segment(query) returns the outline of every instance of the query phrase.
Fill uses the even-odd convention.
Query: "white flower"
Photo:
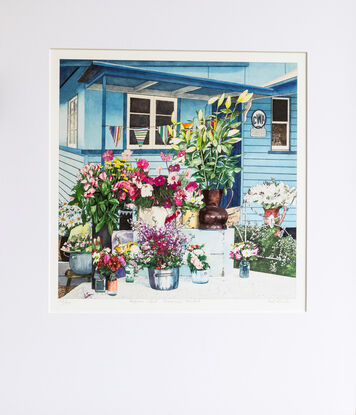
[[[179,180],[179,175],[177,173],[173,172],[169,173],[167,180],[168,184],[174,184],[178,182]]]
[[[153,186],[147,183],[148,184],[143,184],[141,189],[141,193],[142,197],[151,197],[153,193]]]

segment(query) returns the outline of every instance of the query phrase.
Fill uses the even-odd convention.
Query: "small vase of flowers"
[[[61,248],[63,252],[69,253],[69,265],[72,272],[79,275],[87,275],[91,274],[92,270],[92,238],[90,232],[80,232],[69,236],[68,240],[64,244],[62,248]]]
[[[136,242],[129,242],[125,244],[119,244],[115,246],[115,250],[119,255],[123,255],[125,257],[126,265],[125,269],[126,273],[126,282],[130,283],[134,283],[134,278],[140,269],[138,262],[138,258],[141,253],[141,250]]]
[[[234,244],[232,249],[230,252],[230,257],[235,260],[240,261],[239,267],[240,273],[240,278],[248,278],[250,269],[250,261],[257,259],[258,251],[258,247],[252,242],[246,241],[248,242],[243,242]]]
[[[184,255],[184,261],[189,268],[192,274],[192,282],[201,284],[202,283],[207,283],[209,279],[208,272],[207,270],[210,268],[208,261],[207,255],[204,249],[203,250],[204,245],[190,245],[187,250],[187,251]]]
[[[124,255],[117,255],[111,252],[110,248],[105,248],[99,252],[95,250],[93,252],[93,263],[96,267],[99,274],[99,278],[102,280],[106,278],[106,288],[109,295],[116,295],[117,291],[117,279],[126,276],[125,268],[126,263]],[[95,279],[94,284],[94,290],[97,283]]]
[[[176,226],[172,221],[162,226],[155,225],[151,226],[147,224],[140,222],[136,225],[139,246],[141,251],[136,258],[140,266],[148,269],[150,287],[157,290],[170,290],[178,288],[179,278],[179,268],[183,263],[183,256],[190,237],[183,233],[181,224]]]

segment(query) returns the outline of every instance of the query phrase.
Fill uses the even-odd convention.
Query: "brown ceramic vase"
[[[223,189],[211,189],[209,190],[203,190],[204,201],[206,206],[200,210],[199,215],[199,229],[226,229],[226,223],[228,219],[228,214],[226,209],[219,207],[223,193]]]

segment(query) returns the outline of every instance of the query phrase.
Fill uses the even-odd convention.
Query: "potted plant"
[[[257,203],[263,206],[264,212],[264,217],[265,223],[271,226],[271,227],[278,226],[274,236],[280,235],[280,226],[284,219],[287,211],[287,205],[290,204],[295,203],[296,199],[296,188],[291,188],[283,182],[277,183],[275,179],[271,177],[271,182],[267,182],[267,181],[250,188],[244,198],[244,201],[248,203]],[[282,206],[284,210],[281,218],[279,212]]]
[[[111,237],[113,230],[117,228],[119,215],[118,210],[134,200],[138,193],[138,188],[128,179],[130,164],[125,160],[117,159],[113,161],[112,152],[108,151],[104,154],[106,162],[104,167],[97,164],[89,164],[83,167],[79,172],[77,182],[73,188],[73,192],[70,204],[76,204],[83,210],[81,215],[83,222],[91,221],[93,225],[93,237],[100,236],[103,247],[107,247],[111,248]]]
[[[179,153],[185,152],[184,162],[185,166],[194,170],[192,176],[202,189],[206,206],[200,210],[199,219],[201,229],[225,229],[228,216],[226,210],[220,207],[222,194],[233,187],[235,174],[242,171],[238,164],[241,154],[232,155],[232,150],[235,144],[241,140],[238,128],[241,123],[238,119],[239,112],[238,104],[248,102],[253,96],[246,90],[238,97],[233,108],[231,109],[232,102],[231,97],[223,94],[219,97],[215,97],[209,100],[207,104],[212,104],[217,101],[217,111],[206,116],[201,109],[197,112],[197,116],[189,125],[176,122],[174,114],[172,116],[172,133],[171,148]],[[225,102],[224,109],[221,105]]]
[[[207,255],[204,249],[204,245],[190,245],[184,255],[184,261],[187,265],[192,273],[192,283],[207,283],[209,279],[207,268],[208,270],[210,267],[208,260]]]
[[[250,261],[257,259],[258,252],[258,248],[253,242],[247,241],[246,242],[242,242],[234,244],[232,249],[230,252],[230,257],[235,260],[240,261],[239,267],[240,273],[240,277],[245,278],[249,277],[250,265]]]
[[[101,281],[94,281],[95,286],[102,286],[102,282],[106,279],[106,283],[105,286],[107,290],[109,295],[116,295],[117,291],[117,279],[125,276],[125,268],[126,263],[125,259],[123,255],[117,255],[111,252],[110,248],[105,248],[100,251],[93,250],[93,262],[99,275],[98,276]]]
[[[158,290],[171,290],[178,288],[179,278],[179,268],[183,262],[183,255],[190,237],[183,234],[181,225],[176,226],[172,221],[162,226],[145,224],[139,221],[136,226],[137,237],[141,252],[137,257],[137,261],[142,268],[148,268],[149,280],[151,288]]]
[[[71,230],[75,227],[82,224],[81,215],[81,209],[76,205],[69,205],[67,202],[59,201],[58,212],[58,259],[59,261],[63,260],[61,253],[61,249],[63,245],[67,240]]]
[[[67,241],[63,244],[62,251],[68,253],[69,253],[69,264],[71,271],[76,274],[83,275],[87,275],[91,274],[92,270],[92,237],[91,237],[89,225],[83,227],[81,225],[73,229]]]

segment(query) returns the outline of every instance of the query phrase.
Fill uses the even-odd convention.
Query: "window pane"
[[[149,128],[149,122],[150,118],[149,115],[143,115],[131,114],[130,117],[130,127],[142,127]]]
[[[156,116],[156,126],[170,125],[172,124],[171,120],[171,117],[163,116]]]
[[[272,124],[272,147],[277,146],[287,146],[287,125],[285,124]]]
[[[174,102],[170,101],[166,101],[158,100],[156,102],[156,113],[158,114],[162,114],[171,116],[171,115],[174,110]]]
[[[148,99],[134,98],[130,98],[130,112],[143,113],[150,113],[150,100]]]
[[[288,121],[288,101],[286,100],[273,100],[273,121]]]

